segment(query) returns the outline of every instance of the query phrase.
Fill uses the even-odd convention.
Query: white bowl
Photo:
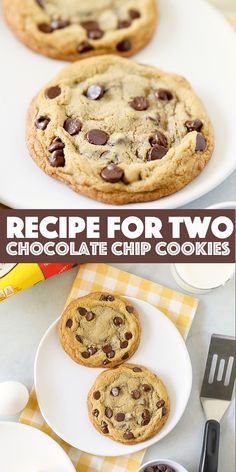
[[[169,466],[173,468],[175,472],[188,472],[183,466],[174,461],[165,459],[160,459],[158,460],[153,460],[148,462],[144,464],[139,468],[137,472],[144,472],[145,470],[148,466],[153,466],[161,464],[164,464]]]

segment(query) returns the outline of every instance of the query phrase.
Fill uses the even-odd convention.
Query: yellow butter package
[[[48,264],[26,263],[13,264],[7,263],[0,263],[0,301],[2,301],[17,293],[34,285],[42,281],[59,273],[69,270],[74,264],[54,264],[52,263]]]

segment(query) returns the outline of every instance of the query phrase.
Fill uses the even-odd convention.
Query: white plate
[[[0,472],[75,472],[76,471],[69,458],[61,447],[51,438],[37,429],[22,424],[11,422],[2,422],[0,425]]]
[[[57,320],[47,331],[39,346],[35,362],[35,383],[37,396],[42,414],[49,425],[61,438],[78,449],[94,455],[111,456],[118,456],[137,451],[149,446],[163,438],[173,429],[180,419],[186,407],[191,390],[192,380],[192,369],[187,349],[184,340],[172,322],[163,314],[153,306],[146,302],[130,298],[139,312],[142,326],[142,333],[141,344],[135,355],[131,358],[130,362],[141,364],[151,369],[161,377],[166,385],[170,396],[171,408],[170,417],[161,431],[153,438],[145,442],[130,447],[116,442],[98,433],[91,424],[88,418],[86,401],[88,392],[101,370],[88,368],[75,363],[66,355],[59,342],[57,331]]]
[[[173,195],[151,203],[135,204],[131,208],[175,208],[190,202],[208,192],[223,181],[236,167],[235,155],[236,143],[235,125],[236,121],[236,86],[236,33],[220,13],[205,0],[159,0],[160,10],[160,21],[154,40],[133,59],[185,75],[192,83],[196,91],[203,100],[212,119],[215,128],[216,148],[213,158],[201,175],[185,188]],[[17,41],[0,18],[1,43],[0,56],[1,71],[0,84],[1,171],[0,176],[0,202],[15,208],[71,208],[90,209],[112,207],[77,194],[63,184],[56,181],[46,175],[36,166],[28,155],[24,139],[25,115],[31,99],[39,89],[61,69],[64,63],[43,57],[29,50]],[[129,208],[130,204],[122,207]]]

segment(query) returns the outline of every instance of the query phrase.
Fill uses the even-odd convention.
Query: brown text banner
[[[19,262],[106,262],[187,262],[191,263],[202,262],[235,262],[235,210],[124,210],[111,210],[0,210],[0,263]]]

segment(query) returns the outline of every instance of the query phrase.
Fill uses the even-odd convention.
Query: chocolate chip
[[[84,21],[80,23],[82,27],[86,29],[88,31],[99,29],[99,26],[97,21],[91,20],[86,20],[88,21]]]
[[[44,0],[36,0],[36,3],[42,8],[44,8]]]
[[[157,469],[157,471],[164,472],[166,472],[167,466],[164,464],[158,464]]]
[[[166,472],[175,472],[174,469],[173,469],[169,467],[167,467],[165,471]]]
[[[189,120],[185,122],[185,125],[188,131],[188,132],[197,131],[201,131],[203,124],[203,123],[200,119],[196,119],[194,120]]]
[[[93,311],[88,311],[86,315],[85,316],[87,321],[92,321],[95,317],[95,313],[91,312]]]
[[[117,397],[118,396],[120,392],[120,388],[118,387],[113,387],[110,393],[111,393],[112,396]]]
[[[99,129],[93,129],[89,131],[86,136],[89,143],[95,145],[105,145],[107,142],[109,138],[109,136],[106,132]]]
[[[158,469],[155,468],[154,470],[154,467],[150,466],[149,466],[143,471],[146,472],[154,472]]]
[[[82,316],[85,316],[87,314],[87,310],[86,309],[82,307],[78,307],[79,314]]]
[[[159,400],[156,405],[158,407],[156,408],[161,408],[165,405],[165,401],[163,400]]]
[[[115,420],[119,422],[121,422],[125,420],[125,414],[123,413],[117,413],[115,417]]]
[[[132,45],[129,39],[125,39],[123,40],[117,44],[117,50],[120,52],[125,52],[129,51],[132,47]]]
[[[73,324],[73,323],[72,319],[68,319],[66,323],[66,327],[71,328]]]
[[[204,136],[200,133],[198,133],[196,139],[196,146],[195,150],[198,151],[204,151],[206,147],[206,140]]]
[[[65,160],[63,151],[58,150],[56,151],[55,151],[51,154],[48,156],[48,160],[51,166],[54,167],[64,167],[65,165]]]
[[[144,392],[148,392],[151,391],[151,386],[147,384],[143,384],[142,387],[144,391]]]
[[[94,409],[92,412],[93,416],[98,417],[99,415],[99,410],[98,409]]]
[[[90,347],[86,350],[89,352],[90,356],[92,356],[96,354],[97,352],[97,348],[95,347]]]
[[[126,306],[126,309],[128,313],[133,313],[134,312],[134,308],[131,306]]]
[[[143,426],[147,426],[145,425],[149,424],[151,417],[149,410],[145,409],[143,413],[142,412],[142,417],[143,419],[141,425]]]
[[[44,116],[40,116],[35,119],[35,125],[38,129],[45,130],[47,127],[50,121],[50,118]]]
[[[168,90],[166,89],[159,89],[155,91],[155,94],[156,98],[157,98],[163,101],[169,101],[173,98],[173,94]]]
[[[42,32],[48,34],[53,32],[53,29],[51,25],[46,23],[40,23],[42,24],[38,24],[38,29]]]
[[[113,413],[113,412],[111,408],[107,407],[106,409],[105,407],[105,413],[106,417],[110,419],[111,417],[112,419]]]
[[[110,359],[111,359],[115,357],[115,352],[116,351],[112,350],[110,351],[105,355]]]
[[[90,357],[90,353],[87,351],[85,351],[81,353],[82,357],[86,359],[88,359]]]
[[[113,319],[113,323],[115,326],[119,326],[123,324],[123,321],[121,317],[116,317]]]
[[[115,164],[113,163],[110,164],[102,170],[101,174],[100,174],[104,181],[111,183],[116,183],[122,180],[124,173],[123,169],[122,169]]]
[[[45,90],[45,94],[46,98],[50,99],[54,99],[55,98],[61,94],[61,88],[57,85],[55,86],[53,86]]]
[[[150,418],[150,414],[149,410],[145,409],[142,414],[143,419]]]
[[[126,340],[128,340],[132,339],[133,336],[131,332],[126,332],[125,335]]]
[[[102,421],[101,426],[101,430],[104,434],[108,434],[109,432],[108,426],[106,422]]]
[[[93,393],[93,397],[95,400],[99,400],[101,396],[101,395],[100,391],[96,391]]]
[[[134,367],[133,370],[135,372],[142,372],[142,369],[138,367]]]
[[[94,30],[90,30],[87,32],[88,38],[93,39],[91,40],[96,40],[100,39],[104,36],[104,32],[100,29],[96,29]]]
[[[81,131],[82,125],[81,121],[78,119],[77,119],[70,118],[66,119],[63,126],[66,131],[72,136],[76,135]]]
[[[103,346],[102,351],[107,354],[108,352],[112,351],[112,346],[110,344],[106,344],[108,345]]]
[[[131,26],[131,21],[129,20],[120,20],[118,23],[117,28],[118,26],[118,30],[119,29],[127,28]]]
[[[85,53],[90,51],[94,49],[92,45],[89,42],[85,41],[81,43],[80,43],[77,48],[77,51],[80,53]]]
[[[51,26],[53,30],[63,29],[64,28],[70,25],[70,22],[66,20],[57,19],[53,19],[51,22]]]
[[[107,359],[106,358],[103,362],[103,365],[107,365],[110,364],[110,361]]]
[[[120,343],[120,348],[123,349],[127,348],[128,346],[128,341],[123,341],[121,342]]]
[[[126,353],[122,356],[122,360],[125,360],[129,358],[129,353]]]
[[[89,99],[93,100],[97,100],[101,98],[104,94],[104,87],[100,85],[96,84],[89,86],[87,90],[86,95]]]
[[[166,148],[168,147],[168,141],[166,137],[162,132],[158,131],[157,131],[154,136],[150,138],[150,143],[152,146],[159,145],[160,145]]]
[[[165,416],[167,413],[167,409],[165,406],[162,410],[162,416]]]
[[[131,397],[134,399],[139,399],[141,396],[141,392],[139,390],[135,390],[131,392]]]
[[[149,100],[144,96],[136,96],[138,97],[134,97],[130,103],[131,107],[136,110],[139,111],[143,111],[148,109],[149,105]]]
[[[108,301],[112,302],[116,299],[115,298],[113,295],[107,294],[109,295],[103,294],[102,294],[100,298],[101,301]]]
[[[48,151],[51,153],[55,151],[64,149],[65,145],[61,140],[60,138],[55,138],[52,142],[50,146],[48,147]]]
[[[134,9],[130,9],[129,12],[130,18],[134,20],[135,19],[137,19],[141,17],[141,13],[138,10]]]
[[[134,439],[134,436],[132,432],[130,431],[126,431],[123,436],[125,438],[123,439],[130,440]]]
[[[156,145],[149,151],[148,156],[148,160],[150,161],[154,160],[161,159],[165,156],[168,151],[169,150],[165,147],[161,145]]]
[[[81,336],[80,335],[76,335],[75,337],[77,341],[81,343],[82,344],[83,344],[83,340]]]

